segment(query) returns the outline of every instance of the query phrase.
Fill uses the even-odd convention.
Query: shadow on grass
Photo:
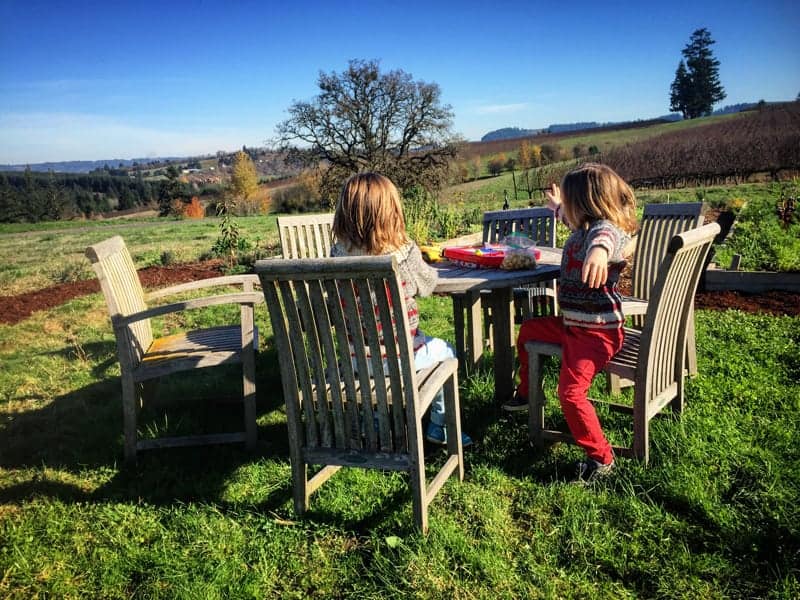
[[[89,362],[94,376],[103,379],[54,398],[43,407],[4,415],[5,421],[0,428],[0,468],[17,471],[11,475],[20,481],[0,487],[0,502],[12,502],[42,496],[68,501],[144,501],[155,504],[166,504],[176,501],[219,501],[234,472],[244,466],[266,459],[288,464],[288,438],[283,410],[275,353],[261,352],[257,359],[257,396],[258,440],[255,452],[249,452],[240,444],[163,449],[139,452],[137,466],[123,467],[123,426],[120,379],[107,373],[117,360],[105,358],[113,353],[113,343],[88,344],[79,350],[69,346],[51,353]],[[199,433],[197,429],[175,432],[174,428],[198,426],[201,431],[216,432],[242,429],[243,409],[240,403],[208,396],[208,392],[237,396],[242,388],[239,365],[184,373],[165,378],[154,397],[146,401],[138,423],[140,435]],[[285,486],[280,486],[258,501],[267,509],[281,506],[291,495],[291,479],[287,477]],[[174,404],[189,415],[183,420],[151,415],[151,408],[172,410]],[[103,478],[110,470],[117,473],[98,487],[90,480]]]

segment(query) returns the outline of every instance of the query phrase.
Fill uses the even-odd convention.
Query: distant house
[[[183,169],[182,172],[184,174],[198,173],[201,172],[201,169],[195,168],[186,168],[188,169]]]

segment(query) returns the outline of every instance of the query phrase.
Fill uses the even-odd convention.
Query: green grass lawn
[[[257,598],[356,597],[486,598],[639,597],[704,598],[797,597],[800,592],[800,519],[797,433],[800,428],[800,319],[699,311],[697,320],[700,375],[688,384],[687,409],[681,420],[653,420],[650,467],[622,458],[614,477],[590,489],[569,484],[580,450],[564,445],[538,452],[529,447],[524,419],[506,418],[492,400],[492,381],[488,368],[460,381],[464,427],[478,442],[466,454],[467,474],[463,484],[451,479],[430,505],[431,533],[424,538],[413,529],[410,494],[403,474],[342,470],[313,498],[311,512],[299,519],[292,511],[287,438],[276,357],[263,306],[258,319],[263,334],[258,366],[259,446],[254,455],[237,446],[165,450],[143,453],[136,469],[122,469],[121,400],[114,340],[100,294],[77,299],[12,326],[0,325],[0,594],[9,598]],[[157,408],[142,428],[174,426],[185,408],[179,399],[198,392],[212,399],[237,376],[224,370],[210,377],[178,376],[160,386]],[[433,335],[452,337],[449,299],[422,299],[423,326]],[[237,416],[236,409],[208,401],[190,407],[190,425],[217,427],[219,413]],[[624,441],[631,427],[617,416],[601,413],[611,441]],[[196,325],[223,322],[232,315],[214,312],[196,317]],[[548,393],[553,399],[556,365],[548,368]],[[157,324],[162,332],[181,323],[169,320]],[[559,419],[557,403],[551,402],[551,418]]]
[[[478,442],[466,454],[466,481],[449,480],[430,506],[431,533],[423,538],[412,527],[411,497],[403,474],[342,470],[314,496],[310,513],[299,519],[292,510],[287,431],[276,355],[264,306],[256,312],[262,345],[257,364],[259,444],[254,455],[235,445],[142,452],[137,468],[123,468],[121,391],[114,339],[103,299],[97,294],[76,299],[0,330],[0,598],[118,598],[397,598],[795,598],[800,596],[800,453],[796,440],[800,425],[800,318],[697,311],[697,340],[700,375],[688,383],[684,417],[653,420],[650,467],[620,458],[614,477],[590,489],[569,484],[580,450],[567,445],[536,452],[528,443],[525,418],[505,416],[494,403],[491,365],[460,381],[464,429]],[[115,234],[123,235],[138,267],[161,263],[164,251],[180,261],[198,259],[217,239],[217,220],[118,222],[64,227],[34,226],[0,231],[0,296],[92,274],[83,252],[85,246]],[[212,431],[238,425],[239,409],[216,401],[238,385],[237,371],[224,368],[202,375],[179,375],[162,382],[154,403],[143,412],[142,435],[153,436],[173,431]],[[737,196],[766,211],[775,191],[768,187],[739,187],[639,195],[643,201],[694,200],[698,195],[722,205]],[[421,299],[423,329],[452,342],[452,313],[448,298]],[[227,323],[236,316],[225,308],[154,320],[157,332]],[[246,238],[274,251],[277,240],[274,216],[237,219]],[[626,443],[632,427],[622,416],[604,411],[600,414],[611,442]],[[554,400],[557,366],[547,366],[547,394]],[[557,402],[549,402],[549,418],[560,420]],[[592,395],[603,397],[603,380],[597,379]],[[442,455],[433,448],[430,459],[436,465]]]

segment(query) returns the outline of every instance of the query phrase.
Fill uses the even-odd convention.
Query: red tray
[[[510,246],[499,244],[485,244],[474,246],[464,246],[448,247],[443,249],[443,256],[455,262],[467,263],[471,266],[493,268],[499,268],[505,257],[506,251],[510,249]],[[535,258],[538,260],[540,256],[540,251],[535,248],[533,250]]]

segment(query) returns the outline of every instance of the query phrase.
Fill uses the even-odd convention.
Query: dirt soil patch
[[[36,291],[13,296],[0,296],[0,323],[14,324],[30,316],[33,312],[58,306],[74,298],[100,291],[98,280],[94,279],[65,283]],[[696,296],[696,307],[715,310],[736,309],[751,313],[800,316],[800,294],[778,291],[752,295],[729,291],[721,292],[700,292]],[[201,262],[159,267],[149,267],[139,271],[139,276],[144,288],[155,289],[192,281],[223,275],[223,263],[219,260]],[[621,287],[625,290],[627,281],[622,280]]]
[[[58,306],[74,298],[100,291],[99,281],[96,279],[64,283],[43,289],[14,296],[0,296],[0,323],[14,324],[30,316],[33,312]],[[223,275],[223,263],[220,259],[202,262],[165,266],[148,267],[137,271],[143,287],[147,289],[155,289]]]

